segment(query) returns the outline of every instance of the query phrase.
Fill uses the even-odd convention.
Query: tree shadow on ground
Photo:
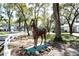
[[[79,56],[79,42],[69,41],[71,42],[68,42],[64,44],[65,43],[54,42],[52,46],[54,47],[52,48],[55,48],[59,51],[61,56]],[[56,55],[56,54],[55,53],[55,55]]]

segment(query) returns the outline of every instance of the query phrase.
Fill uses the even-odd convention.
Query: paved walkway
[[[23,32],[18,32],[16,33],[11,33],[4,35],[0,35],[0,41],[4,41],[7,36],[12,35],[16,37],[22,35],[27,35],[27,33]]]
[[[0,36],[0,41],[5,41],[6,36]]]
[[[79,33],[74,33],[71,35],[78,36],[79,36]]]

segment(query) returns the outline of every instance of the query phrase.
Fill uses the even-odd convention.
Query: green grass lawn
[[[68,41],[79,41],[79,37],[72,36],[71,37],[69,33],[63,33],[61,34],[62,36],[63,40]],[[51,34],[47,34],[47,39],[54,40],[55,36],[55,33]]]
[[[53,40],[55,38],[55,34],[47,34],[47,39]]]
[[[0,35],[5,35],[9,33],[5,31],[0,31]]]
[[[51,34],[47,34],[47,39],[54,39],[55,37],[55,33]],[[61,35],[65,37],[67,40],[70,36],[70,34],[69,33],[62,33]]]

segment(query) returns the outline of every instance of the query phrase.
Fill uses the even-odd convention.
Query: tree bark
[[[47,31],[50,32],[49,24],[49,20],[47,18]]]
[[[24,20],[24,33],[26,30],[26,20]]]
[[[26,20],[24,22],[24,31],[26,31],[26,26],[27,28],[28,37],[30,35],[28,26]]]
[[[11,31],[11,27],[10,20],[10,16],[9,19],[8,30]]]
[[[59,41],[57,42],[62,41],[61,33],[61,29],[60,25],[61,27],[60,22],[59,9],[59,4],[57,3],[53,3],[53,9],[55,22],[55,33],[56,35],[54,41]]]
[[[19,20],[19,32],[20,30],[20,24],[21,26],[20,18]]]
[[[73,32],[72,27],[74,26],[70,25],[72,26],[69,26],[70,34],[71,36]]]
[[[34,16],[35,16],[35,23],[37,27],[37,20],[36,9],[37,8],[35,4]]]

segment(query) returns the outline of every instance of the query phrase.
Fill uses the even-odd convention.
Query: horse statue
[[[39,28],[37,27],[34,19],[32,19],[31,22],[31,26],[33,35],[34,41],[34,46],[36,49],[37,45],[39,35],[41,38],[41,45],[43,41],[43,39],[45,39],[44,42],[45,45],[46,43],[46,34],[47,30],[44,28]]]

